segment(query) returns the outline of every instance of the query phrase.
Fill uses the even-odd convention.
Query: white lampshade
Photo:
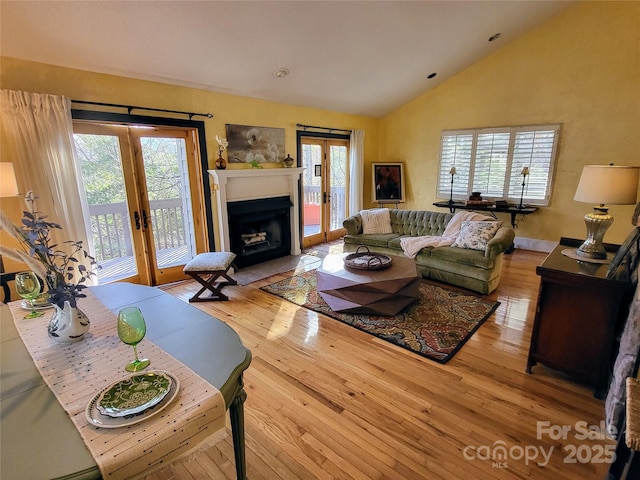
[[[605,165],[588,165],[584,167],[574,199],[580,202],[596,204],[616,204],[620,205],[633,204],[637,203],[637,197],[640,167]]]
[[[17,196],[19,192],[18,190],[14,168],[12,163],[8,162],[0,162],[0,197],[6,197]]]

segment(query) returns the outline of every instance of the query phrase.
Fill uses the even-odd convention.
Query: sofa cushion
[[[363,234],[388,234],[393,233],[391,225],[389,209],[385,208],[380,208],[378,209],[364,210],[360,212],[362,219]]]
[[[395,233],[391,233],[387,234],[369,234],[347,235],[343,238],[345,243],[373,246],[387,247],[390,241],[391,241],[398,237],[399,235]],[[401,255],[401,249],[399,253]]]
[[[494,258],[486,257],[483,252],[477,250],[460,248],[451,246],[452,247],[439,247],[435,248],[423,249],[416,258],[416,262],[431,265],[435,262],[439,265],[446,265],[442,262],[447,262],[449,270],[458,268],[461,270],[452,270],[457,273],[465,271],[469,266],[484,269],[491,269],[494,265]],[[458,265],[458,267],[453,266]]]
[[[452,246],[467,249],[478,250],[485,251],[487,244],[495,235],[502,223],[499,221],[463,221],[461,225],[461,230]]]
[[[393,209],[390,211],[391,223],[393,232],[403,235],[410,236],[441,236],[453,215],[449,213],[424,211],[402,210]]]

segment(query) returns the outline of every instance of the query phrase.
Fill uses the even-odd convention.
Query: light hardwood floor
[[[575,428],[578,421],[595,426],[604,419],[604,401],[593,399],[592,390],[538,364],[529,376],[525,371],[539,282],[534,268],[544,260],[546,254],[520,250],[506,256],[501,284],[489,297],[502,303],[497,310],[445,366],[375,338],[346,325],[262,292],[259,287],[290,275],[282,274],[244,286],[224,287],[231,301],[193,304],[234,327],[253,354],[253,362],[244,377],[248,396],[245,406],[248,479],[252,480],[307,479],[604,479],[609,465],[591,460],[615,443],[609,439],[582,440]],[[151,476],[155,480],[182,479],[235,479],[233,449],[230,437],[191,461]],[[186,301],[197,288],[195,282],[184,282],[164,289]],[[538,428],[538,422],[571,429],[563,438],[553,437]],[[507,456],[498,461],[487,457],[499,453],[506,447]]]

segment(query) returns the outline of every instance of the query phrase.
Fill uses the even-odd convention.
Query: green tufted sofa
[[[415,258],[418,272],[422,277],[444,282],[484,294],[488,294],[497,288],[500,280],[504,252],[512,246],[515,235],[514,229],[509,225],[503,223],[484,251],[467,249],[450,246],[436,247],[424,247]],[[347,233],[344,238],[344,252],[353,252],[361,245],[366,245],[371,251],[401,256],[403,252],[400,243],[401,238],[408,236],[441,236],[452,217],[452,213],[390,209],[389,212],[393,234],[363,234],[361,214],[357,214],[346,218],[343,223]]]

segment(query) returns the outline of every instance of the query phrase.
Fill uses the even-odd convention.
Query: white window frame
[[[512,204],[519,204],[521,200],[528,205],[545,206],[549,204],[560,135],[560,124],[453,130],[442,130],[441,139],[437,193],[439,199],[467,200],[472,192],[479,191],[485,200],[505,200]],[[518,154],[517,147],[528,146],[529,139],[518,140],[530,132],[541,137],[531,141],[531,152],[527,153],[526,148]],[[529,174],[525,180],[524,193],[522,186],[523,178],[521,174],[523,167],[529,167]],[[541,150],[532,149],[534,142],[541,146]],[[456,173],[452,177],[450,173],[452,167],[456,167]],[[496,135],[497,141],[491,142],[491,135]],[[483,187],[478,186],[478,181],[482,181]],[[554,135],[550,143],[550,134]]]

